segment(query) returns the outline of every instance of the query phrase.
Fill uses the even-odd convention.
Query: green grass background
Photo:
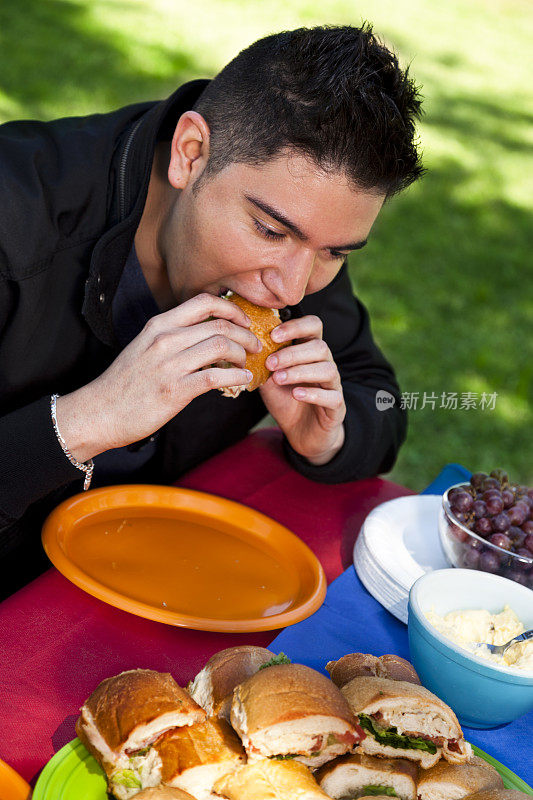
[[[531,96],[533,17],[529,0],[365,0],[361,2],[301,0],[195,0],[0,0],[0,121],[20,117],[44,119],[109,110],[134,101],[164,97],[186,79],[211,76],[238,51],[265,34],[302,25],[370,22],[423,86],[426,113],[419,132],[428,174],[421,182],[387,205],[377,223],[369,247],[351,257],[350,268],[355,290],[370,309],[376,339],[396,368],[403,392],[413,393],[498,393],[494,410],[422,408],[411,412],[409,435],[390,478],[420,490],[447,461],[459,461],[473,470],[506,467],[515,480],[533,484],[532,449],[533,350],[532,187],[533,104]]]

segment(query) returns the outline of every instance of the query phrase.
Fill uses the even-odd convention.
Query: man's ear
[[[206,166],[209,153],[210,132],[206,120],[198,113],[194,111],[186,111],[180,118],[176,126],[172,140],[168,176],[169,183],[176,189],[184,189],[191,179],[197,179]]]

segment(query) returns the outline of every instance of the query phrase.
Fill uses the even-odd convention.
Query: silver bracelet
[[[59,443],[64,453],[72,465],[85,473],[83,489],[85,491],[89,489],[94,469],[94,464],[92,458],[86,463],[78,461],[70,452],[66,444],[59,431],[56,414],[56,402],[59,396],[60,395],[55,394],[51,396],[51,416],[54,430]]]

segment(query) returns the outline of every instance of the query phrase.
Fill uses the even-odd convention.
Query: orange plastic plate
[[[31,789],[28,783],[10,766],[0,759],[0,796],[1,800],[28,800],[31,796]]]
[[[263,514],[235,502],[209,494],[181,488],[150,485],[122,485],[93,490],[73,497],[59,505],[44,523],[42,538],[47,555],[61,573],[80,588],[105,602],[134,614],[168,624],[202,630],[232,632],[271,630],[289,625],[308,617],[322,604],[326,591],[325,575],[319,561],[305,544],[286,528]]]

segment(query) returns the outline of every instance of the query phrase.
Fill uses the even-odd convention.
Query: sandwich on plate
[[[199,705],[203,707],[209,716],[216,716],[223,717],[229,721],[233,691],[238,684],[257,672],[260,667],[275,657],[274,653],[265,648],[249,645],[227,648],[213,655],[187,688],[191,696]]]
[[[217,781],[214,787],[217,795],[234,800],[321,800],[328,797],[319,787],[309,769],[302,764],[293,760],[283,761],[272,759],[263,759],[253,764],[249,764]]]
[[[336,756],[352,751],[364,736],[347,702],[337,687],[321,673],[300,664],[280,664],[260,670],[237,687],[234,692],[231,710],[231,723],[243,742],[250,763],[266,758],[278,758],[295,759],[315,769]]]
[[[342,756],[322,766],[315,774],[315,778],[323,790],[332,798],[347,798],[351,800],[370,795],[376,796],[381,795],[400,798],[400,800],[417,800],[417,790],[418,766],[415,762],[404,759],[379,758],[358,753]]]
[[[154,746],[162,762],[161,778],[164,784],[184,790],[199,800],[209,800],[215,796],[212,792],[215,781],[228,773],[233,771],[245,763],[245,752],[239,739],[227,721],[222,719],[213,718],[193,726],[178,728],[162,737]]]
[[[128,800],[142,789],[157,786],[161,781],[161,760],[154,745],[161,736],[173,729],[205,721],[206,713],[175,681],[170,674],[149,670],[139,669],[127,671],[102,681],[82,707],[76,726],[76,731],[80,740],[103,768],[107,776],[109,792],[121,800]]]
[[[497,770],[480,757],[473,755],[469,762],[462,764],[452,764],[445,761],[441,761],[421,775],[418,784],[418,794],[419,800],[460,800],[468,795],[487,789],[503,789],[503,781]]]
[[[434,765],[442,757],[453,763],[462,763],[468,761],[472,753],[470,745],[465,742],[460,725],[453,711],[441,700],[424,687],[412,683],[365,675],[354,678],[342,687],[341,692],[347,700],[353,713],[358,716],[360,724],[367,734],[361,745],[361,751],[369,755],[401,757],[420,762],[420,766],[425,769]]]
[[[244,390],[252,391],[267,381],[271,373],[265,363],[268,356],[291,342],[275,343],[270,336],[271,331],[281,323],[279,310],[258,306],[230,291],[225,294],[223,298],[238,305],[251,320],[250,330],[259,339],[263,346],[259,353],[247,353],[245,368],[252,372],[253,378],[251,382],[243,386],[225,387],[220,390],[224,396],[235,398]]]

